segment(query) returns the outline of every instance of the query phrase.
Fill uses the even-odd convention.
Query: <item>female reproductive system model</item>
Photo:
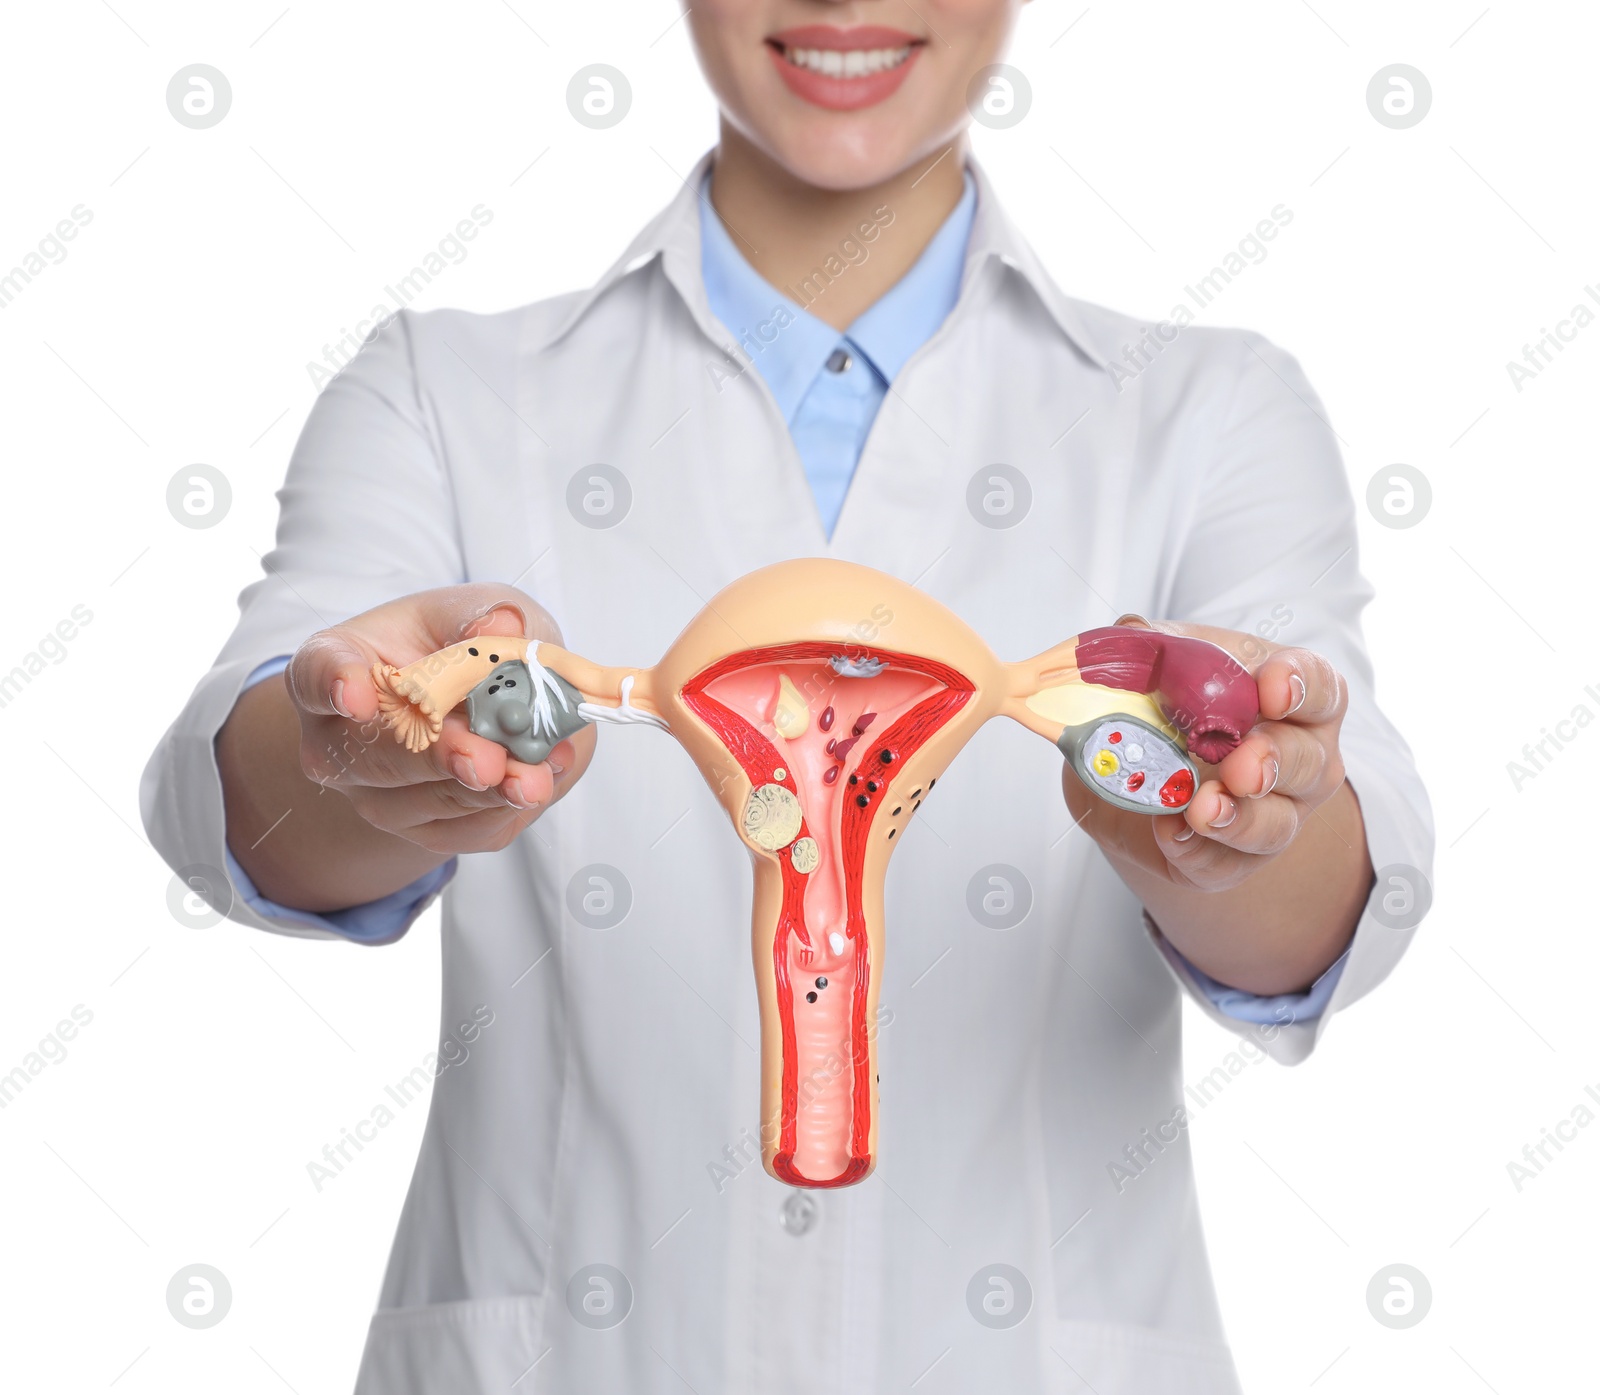
[[[1121,809],[1150,814],[1182,812],[1195,792],[1196,774],[1188,753],[1214,763],[1236,747],[1259,715],[1256,684],[1232,656],[1209,642],[1123,626],[1089,630],[1024,663],[1002,664],[972,630],[936,601],[898,580],[863,566],[807,558],[758,569],[718,593],[651,669],[603,667],[552,644],[488,635],[451,646],[403,668],[374,665],[381,707],[397,738],[415,752],[437,740],[446,714],[465,701],[470,729],[533,764],[589,722],[643,723],[667,730],[688,750],[754,857],[753,951],[762,1029],[761,1137],[765,1170],[783,1183],[834,1188],[866,1178],[876,1162],[878,1120],[876,1011],[884,961],[883,886],[895,839],[969,737],[1000,713],[1053,741],[1090,790]]]

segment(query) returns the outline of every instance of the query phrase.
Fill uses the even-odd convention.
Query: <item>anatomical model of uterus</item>
[[[445,715],[465,700],[472,729],[532,762],[590,721],[649,724],[669,731],[689,752],[754,857],[753,953],[762,1031],[761,1138],[765,1170],[783,1183],[832,1188],[861,1181],[875,1166],[878,1130],[876,1013],[885,955],[883,887],[897,837],[968,739],[992,716],[1006,715],[1055,743],[1090,789],[1121,808],[1144,813],[1181,813],[1196,787],[1188,752],[1215,762],[1240,742],[1259,714],[1254,679],[1223,650],[1203,641],[1121,626],[1089,631],[1022,663],[1003,664],[974,632],[938,602],[895,578],[856,564],[804,558],[760,569],[727,586],[694,618],[653,668],[602,667],[552,644],[489,635],[465,641],[401,668],[374,666],[383,711],[399,739],[416,751],[437,739]]]

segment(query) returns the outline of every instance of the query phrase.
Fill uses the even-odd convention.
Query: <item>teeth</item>
[[[807,49],[790,48],[785,50],[785,57],[791,63],[831,77],[846,78],[858,78],[899,66],[910,55],[911,46],[898,48],[861,50]]]

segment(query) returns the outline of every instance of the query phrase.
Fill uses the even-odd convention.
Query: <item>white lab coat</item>
[[[492,1010],[468,1062],[441,1075],[362,1364],[360,1395],[628,1391],[818,1395],[920,1389],[1218,1395],[1238,1389],[1209,1273],[1185,1132],[1120,1191],[1109,1167],[1182,1105],[1180,991],[1195,991],[1090,840],[1070,828],[1057,753],[1018,726],[995,720],[972,740],[910,828],[890,868],[880,1030],[881,1162],[874,1178],[798,1209],[755,1160],[758,1023],[750,953],[748,857],[686,756],[660,731],[605,729],[581,785],[505,852],[464,857],[443,901],[443,1032]],[[1063,295],[1004,217],[984,176],[958,308],[898,377],[873,427],[832,542],[823,535],[800,460],[759,372],[743,371],[733,335],[709,314],[700,274],[696,195],[704,165],[593,288],[500,314],[405,313],[323,391],[290,463],[270,575],[243,592],[241,621],[152,758],[141,793],[149,836],[171,864],[223,866],[224,823],[213,740],[250,669],[318,629],[405,593],[471,579],[516,582],[558,617],[568,645],[599,663],[650,665],[718,587],[778,558],[845,557],[911,580],[952,609],[1010,661],[1129,611],[1258,631],[1326,653],[1350,681],[1343,747],[1375,865],[1431,865],[1431,816],[1408,749],[1376,707],[1357,616],[1372,592],[1357,570],[1355,509],[1329,426],[1295,361],[1256,335],[1186,326],[1135,374],[1124,355],[1144,326]],[[1386,976],[1410,938],[1365,917],[1328,1013],[1265,1044],[1282,1062],[1304,1058],[1331,1016]],[[982,527],[968,507],[969,480],[999,462],[1023,473],[1032,491],[1027,516],[1011,528]],[[986,928],[967,909],[973,874],[997,862],[1022,872],[1032,908],[1013,929]],[[568,506],[569,480],[597,462],[620,472],[632,493],[627,515],[612,527],[583,527]],[[621,924],[591,929],[569,910],[569,884],[592,863],[622,871],[633,901]],[[1020,1271],[1009,1327],[984,1326],[968,1307],[973,1276],[997,1262]],[[622,1272],[632,1301],[620,1326],[583,1325],[583,1295],[592,1263]],[[236,904],[240,924],[296,933]]]

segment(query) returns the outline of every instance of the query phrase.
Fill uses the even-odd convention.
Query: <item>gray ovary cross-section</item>
[[[554,673],[546,675],[566,699],[564,706],[552,692],[546,694],[553,721],[547,724],[538,718],[534,707],[538,694],[527,664],[514,660],[502,663],[467,695],[467,716],[471,732],[505,747],[515,759],[532,765],[545,761],[556,744],[590,724],[577,710],[582,699],[578,690]]]

